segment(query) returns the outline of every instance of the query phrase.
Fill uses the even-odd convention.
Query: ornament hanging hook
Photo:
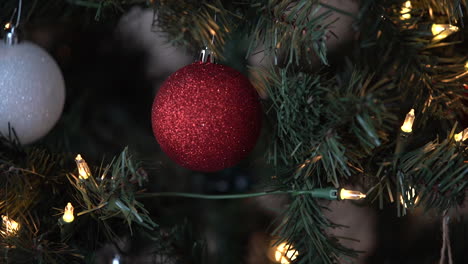
[[[16,27],[20,26],[19,25],[20,20],[21,16],[22,6],[22,0],[19,0],[18,3],[18,12],[16,21],[15,26]]]
[[[211,33],[212,33],[211,45],[215,44],[214,43],[214,40],[216,33],[213,29]],[[214,19],[215,24],[217,19],[217,14],[215,10]]]
[[[210,62],[211,63],[215,63],[215,53],[207,46],[209,45],[205,45],[205,47],[201,50],[200,54],[199,59],[202,63]],[[211,28],[210,32],[212,35],[211,41],[211,45],[213,46],[216,33],[213,28],[212,30]],[[215,11],[214,17],[214,21],[216,24],[217,14]]]
[[[5,30],[7,31],[5,39],[5,43],[10,46],[18,43],[18,35],[16,31],[16,27],[18,27],[20,22],[21,17],[22,5],[22,0],[18,0],[18,7],[14,9],[13,14],[10,20],[5,26]],[[16,13],[16,22],[13,26],[13,18]]]
[[[9,21],[5,26],[5,28],[7,28],[11,26],[11,20],[12,22],[14,18],[18,9],[18,8],[15,7],[11,16],[9,20],[7,21]]]

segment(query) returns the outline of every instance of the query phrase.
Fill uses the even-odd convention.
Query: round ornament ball
[[[255,145],[260,133],[262,116],[261,105],[257,94],[248,79],[239,72],[227,66],[208,62],[196,62],[178,70],[169,77],[160,88],[155,98],[152,109],[152,125],[154,134],[163,151],[173,160],[180,165],[191,170],[206,172],[213,172],[232,167],[248,155]]]
[[[59,118],[63,109],[65,98],[65,90],[64,79],[58,66],[51,56],[44,50],[35,44],[28,42],[23,42],[12,44],[6,44],[2,42],[0,46],[0,130],[4,135],[8,134],[8,123],[14,129],[21,143],[26,144],[33,142],[47,134],[55,124]]]

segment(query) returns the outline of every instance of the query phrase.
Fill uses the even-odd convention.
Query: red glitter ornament
[[[173,160],[183,167],[193,170],[207,172],[212,172],[231,167],[239,162],[254,148],[260,132],[262,115],[258,96],[248,79],[239,72],[227,66],[206,62],[197,62],[182,68],[170,76],[161,87],[155,98],[152,109],[152,125],[154,134],[163,151]]]

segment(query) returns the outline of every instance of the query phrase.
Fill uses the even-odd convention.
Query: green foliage
[[[248,55],[252,53],[257,47],[261,47],[265,50],[265,55],[274,57],[276,62],[282,50],[288,64],[294,63],[299,64],[301,59],[305,58],[310,64],[310,56],[306,56],[313,50],[317,54],[322,62],[327,64],[325,36],[329,30],[328,28],[334,21],[326,23],[323,21],[328,18],[332,12],[332,10],[323,11],[323,5],[318,1],[310,1],[306,0],[294,1],[280,1],[267,0],[263,1],[253,1],[252,7],[255,7],[255,19],[251,21],[252,28],[250,29],[251,43],[249,50]]]
[[[163,238],[165,233],[159,230],[142,203],[136,200],[136,195],[144,186],[147,176],[140,164],[132,160],[126,149],[109,164],[95,169],[88,179],[80,179],[75,176],[76,166],[71,155],[51,153],[47,150],[34,147],[21,147],[15,137],[12,130],[8,138],[0,136],[0,172],[2,176],[0,183],[0,215],[7,216],[20,224],[20,228],[16,235],[7,235],[4,222],[0,231],[2,238],[0,242],[1,262],[28,263],[78,263],[93,261],[94,252],[107,244],[117,244],[122,242],[123,237],[141,235],[152,241],[152,246],[163,246],[164,250],[160,249],[154,253],[161,257],[170,256],[171,260],[179,258],[174,255],[174,250],[185,250],[188,246],[190,255],[198,254],[204,245],[190,235],[190,240],[181,242],[185,228],[177,228],[171,231],[172,238]],[[61,220],[63,209],[69,201],[75,208],[75,220],[68,224]],[[127,228],[122,229],[122,222],[127,223]]]
[[[457,33],[445,39],[435,40],[431,30],[432,23],[449,24],[462,19],[461,10],[466,8],[466,1],[423,1],[413,2],[413,7],[411,11],[411,19],[401,20],[401,8],[404,1],[365,1],[361,9],[360,20],[361,37],[357,60],[363,65],[367,65],[372,68],[376,75],[392,79],[398,88],[393,94],[400,97],[398,100],[412,105],[417,111],[425,114],[417,120],[423,124],[434,118],[441,119],[447,119],[447,113],[455,111],[467,111],[461,100],[463,96],[462,92],[463,78],[455,77],[465,73],[464,64],[467,58],[465,54],[456,52],[456,45],[461,43],[462,39],[456,37]],[[429,7],[432,11],[432,17],[428,11]]]
[[[324,207],[319,205],[317,201],[306,195],[300,195],[294,197],[292,202],[279,220],[280,222],[273,235],[278,235],[281,239],[276,242],[278,244],[284,241],[289,245],[294,245],[294,248],[299,252],[297,260],[293,263],[302,263],[317,264],[321,263],[332,264],[340,257],[345,259],[356,254],[353,251],[345,248],[339,244],[336,238],[330,238],[325,232],[326,229],[339,227],[323,217],[323,211]]]
[[[143,5],[150,6],[149,1],[145,0],[40,0],[26,1],[22,1],[22,13],[20,22],[20,26],[25,25],[32,21],[38,20],[42,20],[45,18],[54,19],[74,16],[78,16],[85,21],[90,19],[103,22],[107,20],[112,20],[118,17],[131,7],[137,5]],[[4,0],[0,2],[0,22],[3,25],[11,20],[14,13],[18,6],[18,0]]]
[[[308,177],[312,175],[320,182],[324,179],[323,183],[330,182],[336,186],[340,185],[339,178],[346,178],[351,176],[353,168],[361,168],[360,159],[368,157],[372,150],[381,145],[382,140],[386,141],[390,123],[396,118],[390,113],[386,112],[383,101],[376,99],[376,95],[380,95],[385,89],[390,89],[393,85],[387,80],[377,81],[371,76],[365,78],[357,71],[340,76],[330,77],[326,80],[321,80],[326,75],[313,75],[300,72],[298,73],[288,69],[280,69],[279,72],[271,71],[261,75],[269,77],[263,80],[272,102],[270,110],[274,113],[273,117],[276,121],[275,138],[269,153],[269,158],[275,165],[299,166],[299,170],[295,173],[295,177]]]
[[[263,72],[259,75],[264,77],[263,82],[270,97],[271,105],[268,111],[276,122],[274,139],[268,157],[277,167],[296,168],[292,174],[283,176],[289,188],[304,190],[331,183],[337,187],[342,185],[342,180],[362,172],[362,161],[373,154],[373,150],[384,143],[388,143],[388,131],[396,118],[384,108],[384,99],[376,99],[386,91],[395,87],[389,80],[377,80],[373,77],[350,67],[350,71],[334,76],[327,72],[320,74],[309,74],[292,70],[288,68]],[[340,246],[335,239],[323,235],[323,231],[335,226],[324,217],[322,209],[314,198],[304,195],[295,198],[285,213],[275,234],[294,244],[301,253],[297,263],[333,263],[338,257],[352,256],[354,252]]]
[[[32,1],[25,4],[27,22],[33,11],[38,16],[44,12],[59,14],[71,8],[100,20],[109,13],[119,14],[134,4],[152,5],[155,9],[155,24],[168,35],[170,42],[197,51],[205,45],[222,57],[226,41],[234,34],[250,41],[246,57],[261,49],[274,63],[260,72],[261,84],[268,92],[267,113],[273,124],[272,142],[266,158],[279,173],[280,189],[293,190],[307,190],[328,185],[341,186],[348,183],[358,184],[367,189],[372,201],[378,201],[381,208],[386,201],[395,203],[400,215],[415,206],[442,211],[456,206],[465,195],[467,184],[466,143],[453,141],[453,132],[448,132],[454,125],[458,116],[466,110],[462,88],[468,77],[465,67],[468,52],[462,44],[467,30],[461,30],[445,39],[435,40],[431,30],[432,23],[463,25],[463,15],[468,11],[467,0],[415,0],[408,19],[401,19],[401,10],[404,0],[360,0],[360,10],[356,20],[359,36],[348,58],[334,63],[329,59],[325,35],[333,33],[331,25],[340,21],[329,21],[333,12],[354,16],[318,1],[263,0],[259,1],[183,0],[146,2],[142,0],[49,0],[44,2]],[[11,140],[0,139],[0,171],[5,175],[0,182],[4,202],[0,204],[0,211],[25,224],[19,235],[2,240],[3,255],[25,262],[32,261],[49,263],[60,260],[77,261],[106,241],[116,240],[123,234],[144,230],[155,242],[162,239],[149,213],[135,197],[144,180],[144,174],[128,155],[126,150],[108,166],[96,170],[98,177],[83,182],[66,169],[72,167],[69,156],[52,154],[44,150],[21,147]],[[335,238],[327,236],[325,231],[336,226],[324,217],[323,208],[314,198],[304,194],[294,196],[274,233],[295,246],[300,253],[297,263],[334,263],[343,256],[352,256],[353,252],[342,247]],[[86,232],[68,231],[49,215],[52,207],[61,208],[71,200],[78,208],[77,223],[86,223]],[[415,109],[416,119],[412,134],[404,136],[399,132],[404,116],[411,107]],[[17,1],[10,0],[0,3],[0,21],[8,21]],[[320,58],[319,70],[307,72],[306,64],[313,64],[314,56]],[[123,232],[116,233],[123,221],[129,227]],[[91,246],[83,244],[91,238],[95,241]],[[400,205],[400,196],[406,206]],[[170,242],[162,247],[173,246]]]
[[[197,51],[203,46],[207,46],[221,57],[226,40],[232,32],[240,31],[248,36],[250,40],[247,56],[253,53],[257,48],[261,48],[267,56],[273,56],[277,62],[279,56],[284,57],[288,64],[292,63],[299,64],[303,58],[310,64],[310,57],[306,55],[315,52],[323,63],[327,63],[325,37],[334,21],[329,21],[330,16],[333,11],[348,13],[317,1],[302,0],[298,1],[275,1],[271,0],[255,1],[237,1],[233,2],[217,0],[191,1],[176,0],[178,1],[158,1],[155,6],[155,21],[162,31],[168,34],[171,43],[191,48]],[[310,41],[312,47],[303,44]]]
[[[405,155],[401,158],[399,179],[402,183],[402,188],[401,193],[406,193],[409,188],[415,188],[424,207],[428,209],[433,208],[439,210],[441,214],[444,210],[456,207],[460,201],[463,201],[464,193],[468,183],[468,164],[464,162],[466,157],[464,151],[460,151],[467,147],[464,143],[455,142],[451,133],[450,137],[440,142],[436,140],[425,145]],[[403,198],[408,198],[404,194]]]
[[[288,61],[286,67],[281,69],[274,68],[264,73],[263,84],[267,89],[271,104],[268,112],[274,121],[275,127],[272,145],[267,157],[273,164],[293,173],[282,176],[288,188],[308,188],[307,182],[313,185],[331,183],[338,187],[346,182],[361,183],[383,205],[384,196],[388,196],[390,201],[396,202],[399,214],[407,209],[399,204],[401,195],[407,205],[414,204],[417,196],[421,201],[420,205],[428,209],[435,208],[440,211],[455,207],[465,192],[467,176],[464,151],[449,139],[439,143],[435,141],[422,147],[420,134],[425,139],[444,130],[434,129],[436,119],[454,123],[453,111],[464,111],[462,86],[464,79],[466,56],[446,47],[455,47],[458,41],[443,40],[435,42],[428,26],[433,20],[423,12],[427,6],[414,4],[413,18],[402,22],[400,18],[401,3],[390,1],[364,1],[362,5],[359,21],[362,29],[361,46],[357,48],[349,63],[316,73],[306,73],[291,69],[295,61]],[[395,141],[403,140],[398,136],[402,114],[409,108],[395,107],[395,104],[411,106],[416,109],[417,116],[412,137],[405,139],[402,156],[393,151]],[[309,228],[316,221],[302,219],[297,223],[301,210],[292,208],[296,199],[284,216],[283,231],[298,227]],[[442,3],[431,1],[429,5],[440,13],[449,14],[450,18],[459,16],[458,7],[459,3],[442,8]],[[304,243],[300,238],[293,238],[297,230],[281,234],[299,244]],[[306,259],[315,248],[305,249]],[[314,202],[303,197],[300,202],[309,203]],[[407,194],[412,192],[413,187],[416,194],[408,198]],[[322,256],[325,263],[330,260]],[[306,263],[314,263],[311,258]]]
[[[11,132],[8,139],[0,135],[0,167],[2,178],[0,182],[0,195],[2,202],[0,209],[0,214],[7,216],[20,224],[20,230],[16,236],[8,236],[3,233],[1,242],[2,262],[6,262],[10,259],[17,263],[60,263],[66,259],[73,263],[77,263],[82,256],[68,245],[57,239],[57,235],[60,231],[53,209],[58,203],[61,208],[64,200],[63,193],[70,190],[64,186],[66,178],[63,168],[65,164],[63,155],[52,154],[47,151],[33,148],[29,149],[22,148]],[[5,232],[4,222],[1,231]]]
[[[89,177],[88,179],[81,179],[71,173],[69,177],[70,182],[76,191],[75,200],[81,202],[80,207],[85,209],[77,213],[77,217],[88,214],[91,214],[93,218],[101,220],[107,233],[107,237],[111,240],[118,239],[113,232],[112,228],[105,220],[117,217],[123,219],[127,224],[130,231],[134,223],[153,231],[157,224],[153,222],[148,212],[141,203],[135,200],[135,192],[144,185],[143,184],[148,180],[146,174],[142,168],[134,163],[128,155],[128,151],[126,148],[116,160],[111,162],[108,166],[97,171],[96,175],[101,175],[100,178]]]
[[[466,143],[453,141],[453,130],[446,139],[441,142],[437,139],[395,158],[394,163],[396,167],[392,168],[392,163],[382,163],[375,177],[379,178],[379,182],[370,188],[368,192],[373,199],[378,199],[382,208],[384,197],[388,197],[390,201],[396,201],[399,215],[405,215],[407,210],[421,206],[427,210],[434,209],[440,214],[448,209],[457,207],[464,199],[466,187],[468,182],[468,165],[465,161],[466,157]],[[399,139],[405,141],[410,139]]]
[[[156,4],[155,19],[154,23],[164,32],[168,34],[171,44],[176,45],[180,45],[191,48],[195,51],[200,51],[202,47],[206,46],[218,56],[222,57],[221,49],[224,45],[229,32],[234,32],[236,24],[232,23],[232,19],[237,17],[233,13],[226,10],[221,0],[205,1],[192,0],[186,1],[177,0],[175,1],[160,1]]]

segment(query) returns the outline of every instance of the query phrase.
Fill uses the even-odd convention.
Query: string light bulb
[[[454,137],[455,141],[459,142],[461,141],[465,141],[468,137],[468,128],[465,128],[464,130],[454,135]]]
[[[115,255],[113,259],[112,260],[112,264],[120,264],[120,256],[119,255]]]
[[[273,248],[273,258],[276,263],[287,264],[291,263],[293,261],[298,257],[299,253],[291,244],[287,244],[286,242],[283,242]]]
[[[412,128],[414,121],[415,118],[414,109],[411,109],[410,112],[408,112],[405,118],[404,124],[401,126],[401,130],[406,133],[410,133],[412,132]]]
[[[11,28],[11,23],[9,22],[5,24],[4,29],[7,30]]]
[[[343,188],[341,189],[340,190],[340,195],[339,193],[340,199],[341,200],[360,200],[366,198],[366,194],[361,193],[360,191],[350,190],[348,190]]]
[[[14,220],[8,217],[9,216],[2,215],[2,225],[5,231],[2,231],[2,234],[9,236],[13,236],[18,232],[20,228],[20,224]]]
[[[70,202],[69,202],[66,207],[65,207],[63,216],[62,217],[63,221],[67,223],[70,223],[74,221],[74,208]]]
[[[468,62],[467,60],[464,66],[465,71],[468,71]]]
[[[406,203],[401,194],[400,196],[400,201],[402,205],[406,208],[408,208],[408,206],[413,206],[418,204],[420,198],[417,196],[415,188],[414,188],[410,186],[410,187],[405,191]]]
[[[411,14],[410,14],[412,6],[411,1],[406,1],[403,5],[403,6],[400,12],[401,16],[401,20],[406,20],[411,18]]]
[[[85,180],[91,175],[90,170],[86,162],[81,156],[82,155],[78,154],[75,159],[76,164],[78,169],[79,174],[79,178]]]
[[[454,26],[450,24],[433,24],[431,28],[432,33],[434,37],[433,40],[436,41],[444,39],[454,33],[458,31],[460,29],[456,26]]]

